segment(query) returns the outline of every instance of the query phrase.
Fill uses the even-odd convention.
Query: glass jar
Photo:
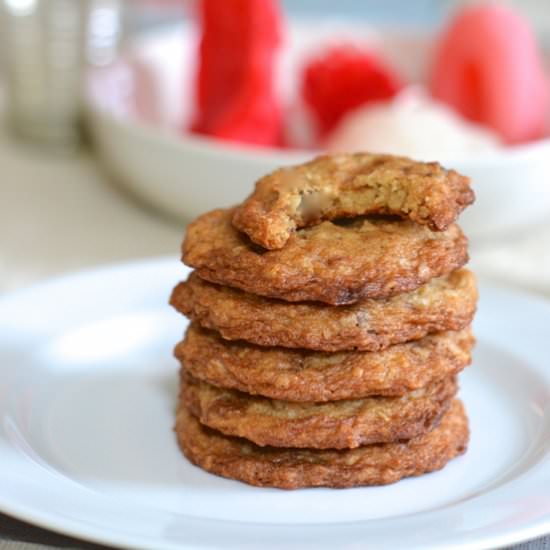
[[[7,114],[12,127],[19,136],[54,146],[74,148],[80,141],[79,111],[84,68],[87,61],[96,64],[109,63],[114,56],[121,32],[122,22],[121,14],[123,0],[0,0],[1,9],[0,45],[3,61],[7,99]]]

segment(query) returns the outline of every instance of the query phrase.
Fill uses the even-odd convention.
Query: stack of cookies
[[[475,199],[467,178],[436,163],[416,162],[406,158],[362,153],[323,156],[303,165],[280,169],[258,181],[252,195],[239,207],[209,212],[190,224],[183,245],[183,261],[196,270],[173,290],[170,304],[193,321],[174,353],[181,362],[181,387],[176,426],[179,445],[190,461],[213,473],[260,486],[287,488],[319,486],[339,487],[384,484],[442,468],[448,461],[466,451],[469,427],[461,402],[456,399],[458,373],[470,363],[474,339],[469,327],[476,309],[477,294],[474,275],[462,267],[468,261],[467,240],[454,220]]]

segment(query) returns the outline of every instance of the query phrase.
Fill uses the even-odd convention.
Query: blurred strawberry
[[[201,35],[199,51],[199,65],[196,84],[196,112],[192,131],[230,140],[260,145],[278,145],[281,138],[281,110],[274,89],[274,71],[275,55],[280,41],[281,23],[277,2],[273,0],[202,0],[200,4],[201,26]]]
[[[334,128],[346,113],[368,102],[391,99],[403,86],[398,76],[375,55],[352,45],[341,45],[332,48],[310,61],[304,69],[302,80],[302,97],[316,117],[320,131],[324,135]]]
[[[508,143],[519,143],[540,138],[548,133],[548,117],[550,110],[550,87],[545,71],[542,53],[537,44],[535,36],[527,21],[509,7],[494,3],[467,6],[458,12],[452,19],[437,42],[430,81],[430,89],[434,97],[449,104],[465,117],[493,129]]]

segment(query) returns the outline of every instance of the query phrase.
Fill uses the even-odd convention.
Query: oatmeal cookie
[[[469,327],[460,331],[451,331],[436,333],[415,341],[394,345],[381,352],[363,352],[359,351],[328,353],[298,349],[262,347],[242,341],[226,341],[215,332],[204,329],[195,323],[189,326],[184,340],[175,347],[175,354],[187,371],[195,377],[220,387],[238,390],[253,395],[261,395],[274,399],[302,402],[319,402],[361,398],[375,395],[399,396],[423,387],[436,381],[457,374],[471,362],[471,351],[475,340]]]
[[[233,223],[237,229],[246,233],[252,241],[268,249],[281,249],[295,230],[326,220],[369,214],[390,214],[406,218],[435,230],[445,230],[454,222],[462,210],[473,202],[475,197],[468,178],[452,170],[446,170],[438,162],[419,162],[403,157],[364,153],[323,155],[303,164],[279,169],[259,180],[253,193],[234,213]]]
[[[270,447],[260,447],[244,439],[225,436],[200,424],[180,401],[176,422],[176,435],[182,451],[191,462],[214,474],[262,487],[274,487],[286,489],[294,489],[308,487],[346,487],[391,484],[405,477],[419,475],[441,469],[452,459],[466,451],[469,437],[468,421],[461,402],[456,399],[436,429],[408,441],[370,445],[350,450],[289,449]]]
[[[349,306],[332,307],[317,303],[290,303],[261,297],[238,290],[209,283],[192,273],[186,281],[178,284],[172,293],[170,302],[179,311],[203,327],[216,330],[227,340],[243,340],[264,346],[277,346],[325,351],[355,350],[374,351],[385,349],[391,345],[419,339],[430,333],[449,330],[461,330],[470,324],[476,310],[477,292],[474,275],[464,268],[444,277],[436,279],[414,291],[382,300],[367,299]]]
[[[457,391],[457,384],[454,377],[442,380],[400,397],[370,397],[352,400],[343,400],[321,403],[298,403],[271,399],[216,387],[193,377],[182,370],[181,377],[181,398],[184,404],[200,422],[227,435],[243,437],[260,446],[331,449],[355,448],[363,445],[409,439],[433,429],[449,406]]]
[[[219,209],[205,214],[189,225],[182,249],[184,262],[195,268],[200,277],[209,281],[241,289],[254,294],[291,301],[319,301],[334,305],[351,304],[363,298],[377,298],[388,297],[413,290],[435,277],[442,276],[464,265],[468,261],[467,240],[458,225],[452,225],[444,232],[434,232],[412,221],[358,218],[352,219],[341,225],[328,221],[294,232],[283,249],[270,251],[260,248],[232,226],[231,221],[234,210]]]

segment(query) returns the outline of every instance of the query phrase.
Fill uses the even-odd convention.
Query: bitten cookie
[[[454,222],[462,210],[473,202],[475,197],[468,178],[452,170],[446,170],[437,162],[421,162],[402,157],[364,153],[323,155],[303,164],[279,169],[259,180],[253,193],[234,213],[233,222],[236,228],[246,233],[252,241],[268,249],[283,248],[294,230],[326,220],[370,214],[391,214],[406,218],[435,230],[445,230]]]

